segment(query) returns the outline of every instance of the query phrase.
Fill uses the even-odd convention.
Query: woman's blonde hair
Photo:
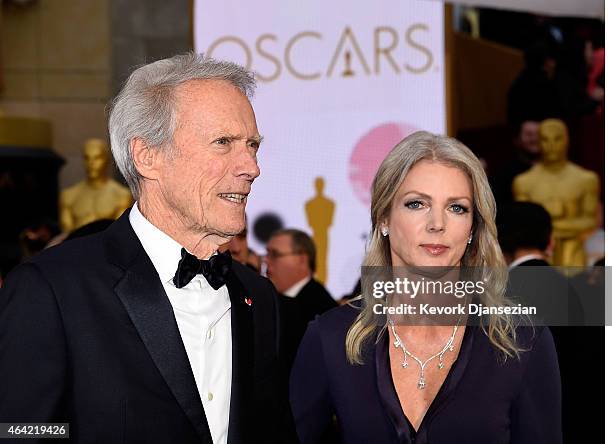
[[[389,238],[382,235],[380,226],[382,221],[388,218],[394,197],[410,169],[420,160],[428,160],[460,169],[471,179],[474,202],[472,233],[472,240],[461,261],[463,267],[479,267],[487,284],[487,290],[481,297],[481,304],[492,306],[506,305],[504,295],[507,278],[506,264],[497,240],[497,231],[495,223],[496,205],[485,173],[477,157],[465,145],[453,138],[435,135],[425,131],[419,131],[407,137],[397,144],[383,161],[379,168],[372,184],[371,209],[371,237],[363,264],[364,267],[391,266],[391,260]],[[365,291],[360,313],[349,329],[345,341],[347,357],[352,364],[363,364],[362,353],[363,344],[375,331],[377,327],[373,307],[377,301]],[[516,327],[512,317],[505,315],[491,315],[487,326],[481,325],[489,340],[502,354],[505,358],[517,356],[520,351],[516,343]]]

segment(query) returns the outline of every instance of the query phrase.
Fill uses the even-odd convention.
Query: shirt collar
[[[178,263],[181,258],[181,245],[146,219],[139,210],[137,202],[132,208],[129,215],[129,220],[145,251],[151,260],[162,282],[165,283],[171,281],[175,275]]]
[[[297,282],[286,291],[283,294],[289,297],[295,298],[297,295],[310,280],[312,276],[308,276]]]
[[[509,270],[516,267],[525,262],[536,259],[545,260],[544,256],[540,254],[530,254],[523,256],[516,259],[511,263],[507,266]]]

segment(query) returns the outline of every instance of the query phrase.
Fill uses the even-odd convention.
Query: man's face
[[[195,233],[203,233],[229,237],[239,233],[245,228],[245,206],[253,181],[260,173],[256,156],[261,138],[258,131],[252,107],[244,94],[228,82],[216,80],[193,80],[180,85],[175,91],[175,108],[176,126],[173,143],[159,168],[157,176],[159,199],[176,218],[182,229]]]
[[[562,121],[555,120],[551,120],[542,123],[540,127],[540,142],[542,150],[542,161],[545,163],[552,163],[561,161],[566,159],[566,155],[568,143],[568,137],[566,128]]]
[[[298,254],[294,253],[291,236],[287,234],[280,234],[272,237],[268,242],[267,247],[266,263],[267,265],[267,275],[279,292],[283,293],[296,283],[305,277],[308,273],[307,258],[305,254]]]
[[[541,151],[540,147],[539,132],[539,123],[535,121],[524,121],[521,126],[519,138],[519,142],[522,149],[531,154],[535,155],[539,155]]]
[[[106,171],[109,159],[107,150],[102,144],[94,143],[89,143],[85,145],[83,154],[86,171],[88,179],[93,180],[97,179],[106,175]]]

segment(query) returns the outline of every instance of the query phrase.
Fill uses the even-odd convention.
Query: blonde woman
[[[554,344],[548,328],[519,327],[510,315],[492,315],[486,325],[476,326],[432,325],[428,326],[377,324],[373,309],[376,300],[366,292],[360,301],[331,311],[317,318],[310,324],[302,342],[291,374],[291,402],[300,440],[304,443],[317,443],[335,414],[343,443],[496,443],[561,442],[560,378]],[[371,239],[364,266],[407,266],[480,267],[487,272],[488,287],[480,302],[490,306],[504,306],[505,263],[496,238],[495,203],[485,174],[478,160],[468,148],[454,139],[419,131],[401,141],[381,164],[373,183],[371,212],[372,226]]]

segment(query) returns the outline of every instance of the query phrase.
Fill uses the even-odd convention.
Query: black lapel
[[[228,443],[233,444],[253,441],[248,434],[252,431],[249,424],[254,414],[252,409],[254,370],[254,354],[253,317],[252,310],[257,302],[253,295],[247,293],[242,283],[233,270],[229,275],[227,285],[231,301],[232,359],[232,379],[230,409],[228,437]]]
[[[181,407],[195,428],[203,443],[212,443],[212,439],[198,390],[178,328],[172,308],[154,267],[141,245],[129,222],[128,210],[106,232],[108,258],[114,263],[124,269],[124,275],[115,287],[115,291],[128,313],[144,344],[161,374]]]

